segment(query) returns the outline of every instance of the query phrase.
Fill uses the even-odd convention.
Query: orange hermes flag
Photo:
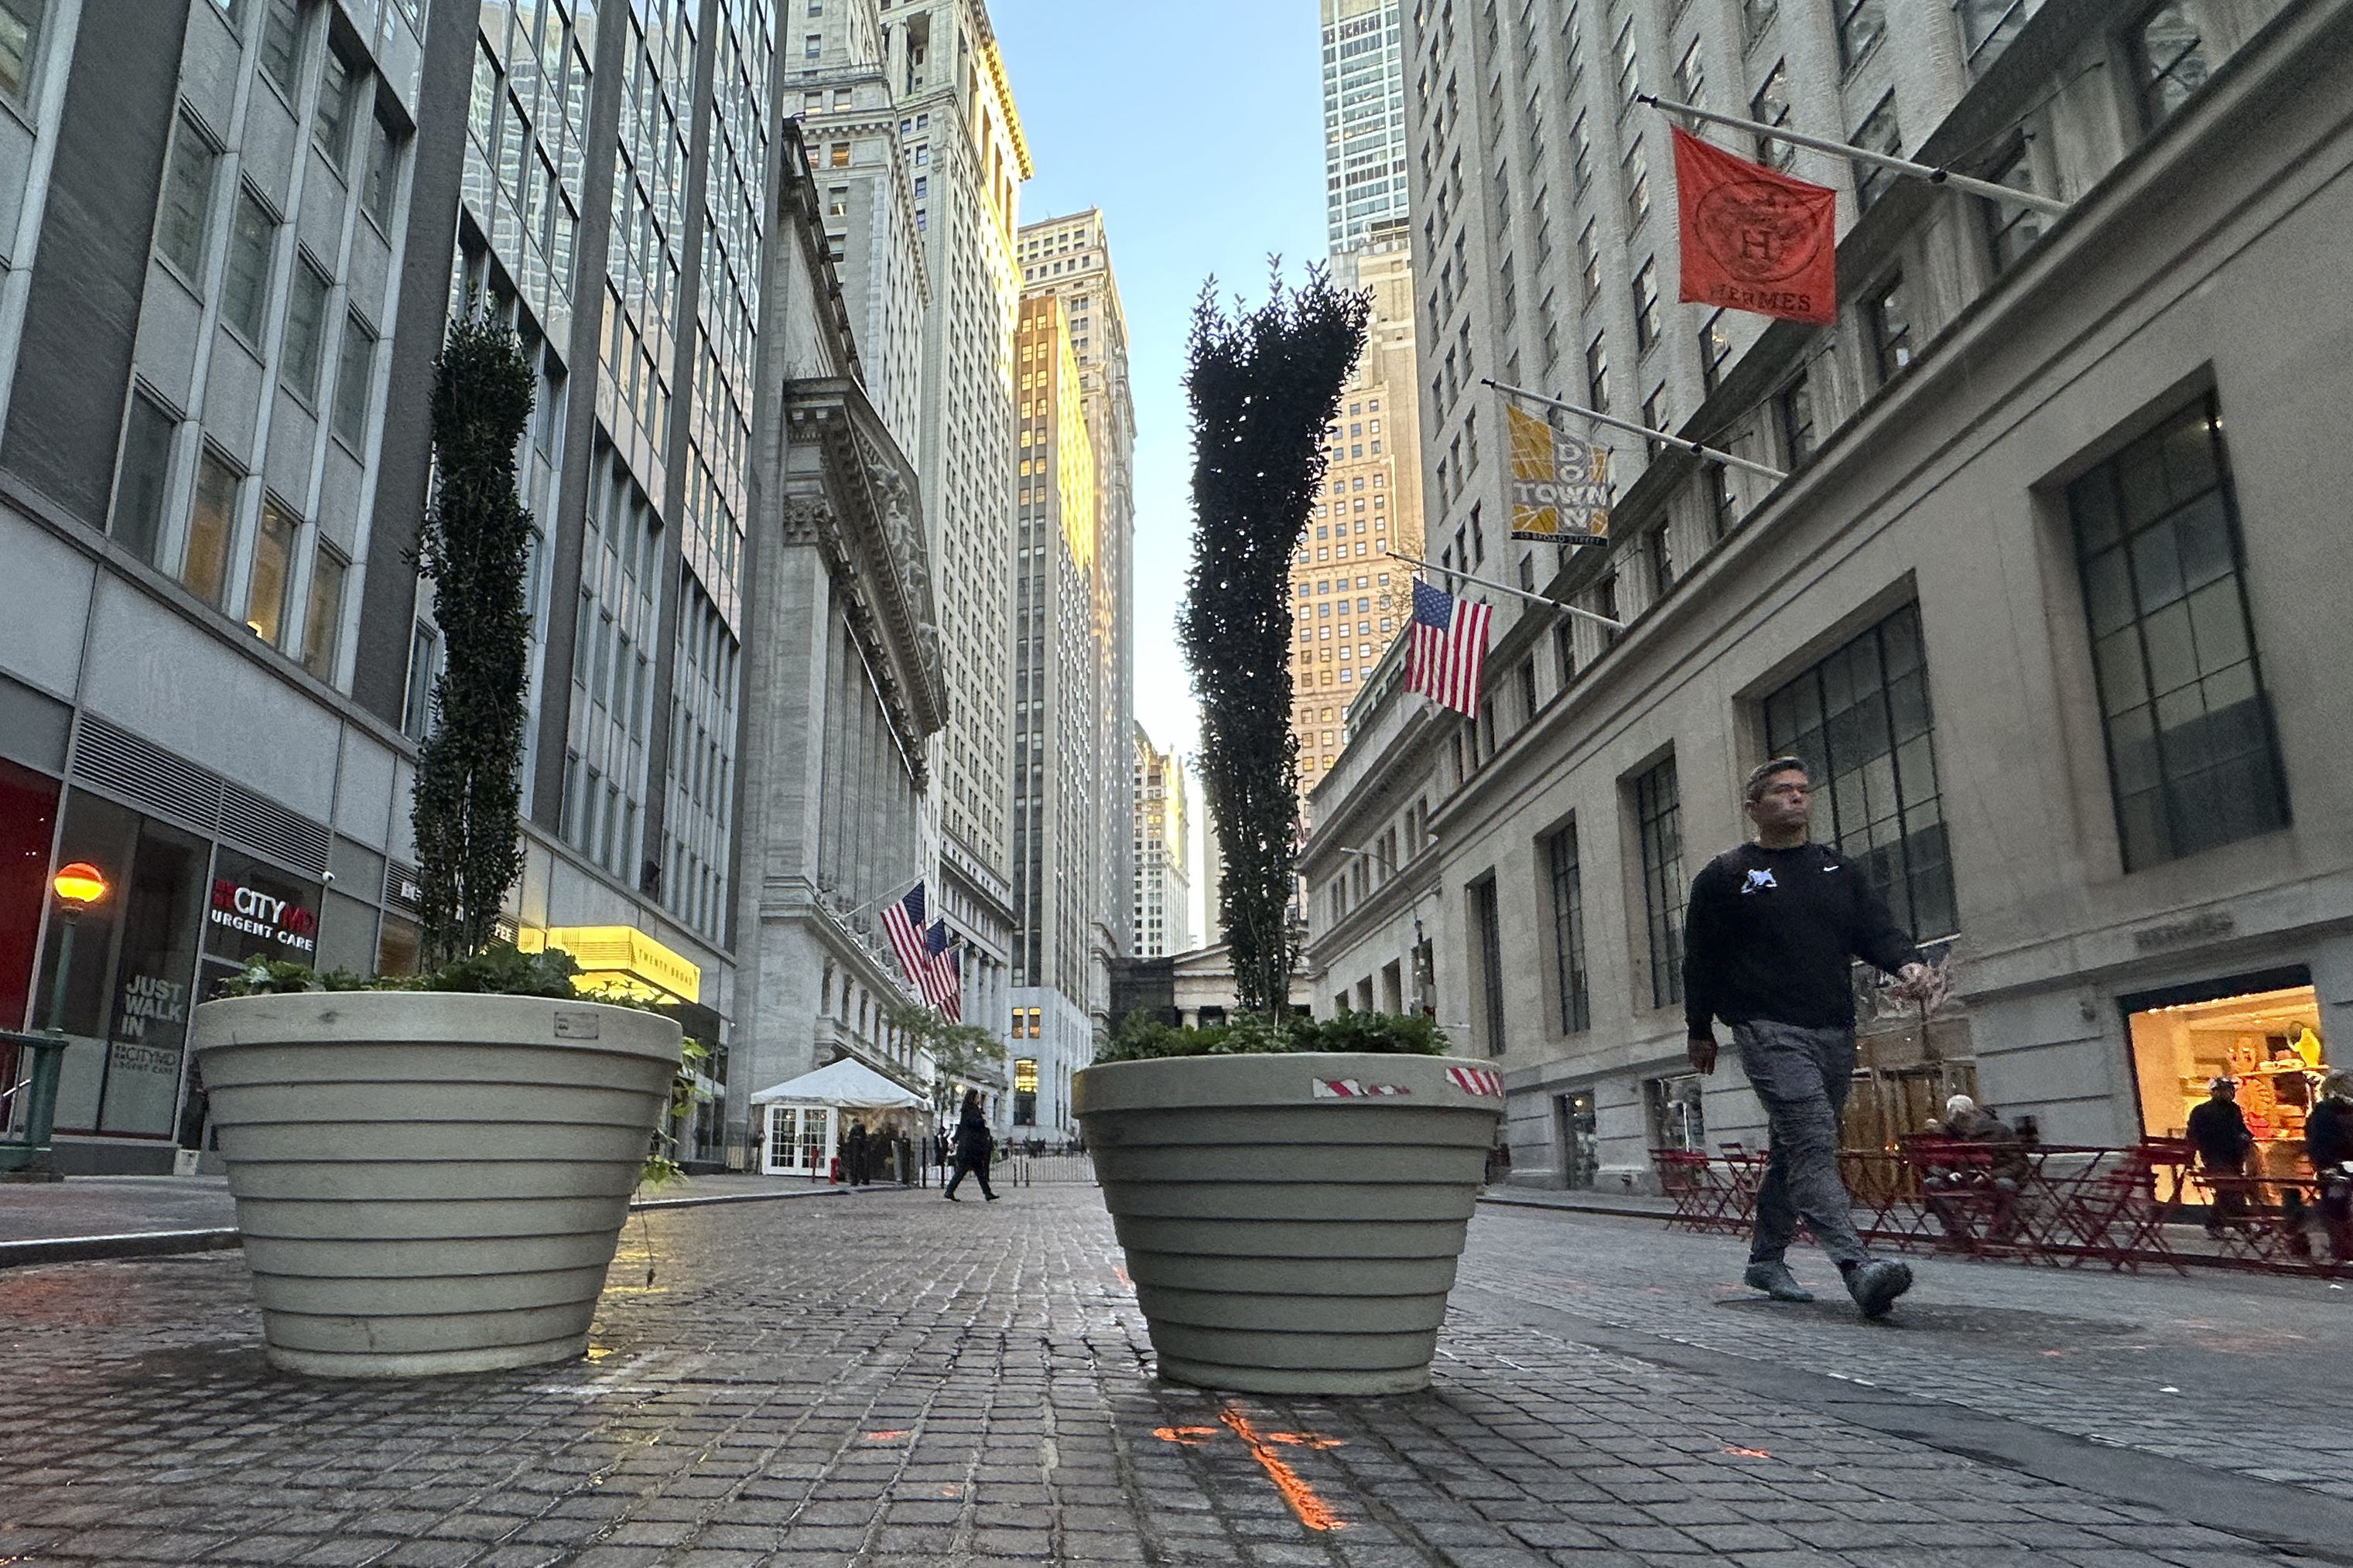
[[[1799,321],[1826,323],[1835,320],[1835,193],[1732,155],[1677,127],[1672,135],[1681,226],[1682,268],[1679,299]]]

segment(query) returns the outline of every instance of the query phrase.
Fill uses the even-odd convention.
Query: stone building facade
[[[1738,781],[1764,755],[1795,751],[1822,776],[1815,831],[1863,866],[1950,969],[1959,1004],[1926,1018],[1883,1004],[1861,978],[1865,1062],[1847,1132],[1867,1145],[1920,1123],[1944,1090],[1965,1087],[2059,1142],[2119,1143],[2181,1126],[2188,1088],[2216,1069],[2263,1079],[2261,1058],[2353,1030],[2353,848],[2342,829],[2344,692],[2308,628],[2342,593],[2328,503],[2348,478],[2313,434],[2345,396],[2333,358],[2353,324],[2333,292],[2303,289],[2351,217],[2337,190],[2348,150],[2327,119],[2353,56],[2353,6],[2256,3],[2014,10],[1994,38],[1883,37],[1845,65],[1850,83],[1875,52],[1957,61],[1967,83],[1941,113],[1904,120],[1907,148],[2071,203],[2060,216],[1895,179],[1841,225],[1838,323],[1746,325],[1674,426],[1788,472],[1772,483],[1667,453],[1619,489],[1609,547],[1543,566],[1542,590],[1621,618],[1618,634],[1542,613],[1500,615],[1480,717],[1461,721],[1402,693],[1394,648],[1351,713],[1351,744],[1321,790],[1306,862],[1317,1007],[1411,994],[1416,933],[1430,940],[1431,1005],[1463,1049],[1497,1058],[1508,1076],[1515,1179],[1550,1184],[1640,1185],[1652,1147],[1761,1140],[1761,1116],[1736,1071],[1697,1081],[1683,1064],[1679,933],[1690,876],[1740,835]],[[1652,354],[1704,345],[1697,309],[1662,306]],[[1654,82],[1664,19],[1635,12],[1633,70]],[[1524,331],[1476,342],[1478,370],[1535,349]],[[1467,412],[1441,414],[1424,455],[1450,462]],[[1620,115],[1614,83],[1596,77],[1567,108]],[[1417,70],[1443,52],[1444,13],[1429,6]],[[1888,26],[1958,25],[1948,14],[1888,9]],[[2284,1152],[2296,1113],[2281,1100],[2265,1141]],[[1674,211],[1663,161],[1649,171],[1659,213]],[[1769,29],[1746,47],[1749,62],[1784,47]],[[1572,27],[1626,16],[1575,6]],[[1486,24],[1466,12],[1456,50]]]

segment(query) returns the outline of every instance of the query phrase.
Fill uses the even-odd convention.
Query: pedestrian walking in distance
[[[994,1139],[981,1109],[977,1090],[966,1090],[954,1138],[955,1170],[943,1194],[950,1201],[957,1201],[956,1189],[968,1173],[976,1176],[986,1201],[997,1201],[988,1175]]]
[[[1840,1119],[1857,1059],[1850,958],[1859,958],[1897,978],[1896,994],[1912,999],[1926,994],[1931,977],[1912,941],[1899,929],[1861,866],[1808,837],[1811,786],[1803,761],[1783,756],[1758,765],[1746,781],[1746,812],[1757,829],[1753,840],[1714,858],[1693,881],[1686,917],[1684,990],[1691,1063],[1700,1074],[1713,1074],[1716,1061],[1715,1019],[1728,1024],[1744,1069],[1768,1116],[1771,1155],[1757,1197],[1756,1227],[1744,1282],[1779,1301],[1811,1301],[1787,1268],[1786,1254],[1799,1217],[1841,1269],[1850,1294],[1866,1319],[1882,1317],[1913,1282],[1908,1265],[1870,1257],[1852,1226],[1851,1199],[1839,1173]]]

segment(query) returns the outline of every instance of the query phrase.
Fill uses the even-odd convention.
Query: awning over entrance
[[[785,1102],[864,1110],[923,1108],[926,1100],[855,1060],[845,1059],[753,1094],[750,1103]]]

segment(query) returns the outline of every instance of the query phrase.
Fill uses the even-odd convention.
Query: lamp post
[[[48,1029],[43,1034],[9,1033],[2,1037],[15,1047],[18,1063],[29,1053],[30,1071],[8,1085],[3,1100],[27,1093],[22,1138],[0,1137],[0,1172],[17,1175],[17,1179],[57,1180],[48,1158],[55,1104],[67,1041],[63,1019],[76,929],[80,914],[106,898],[111,888],[100,869],[89,862],[74,862],[61,868],[52,879],[51,889],[62,922],[50,991]]]

